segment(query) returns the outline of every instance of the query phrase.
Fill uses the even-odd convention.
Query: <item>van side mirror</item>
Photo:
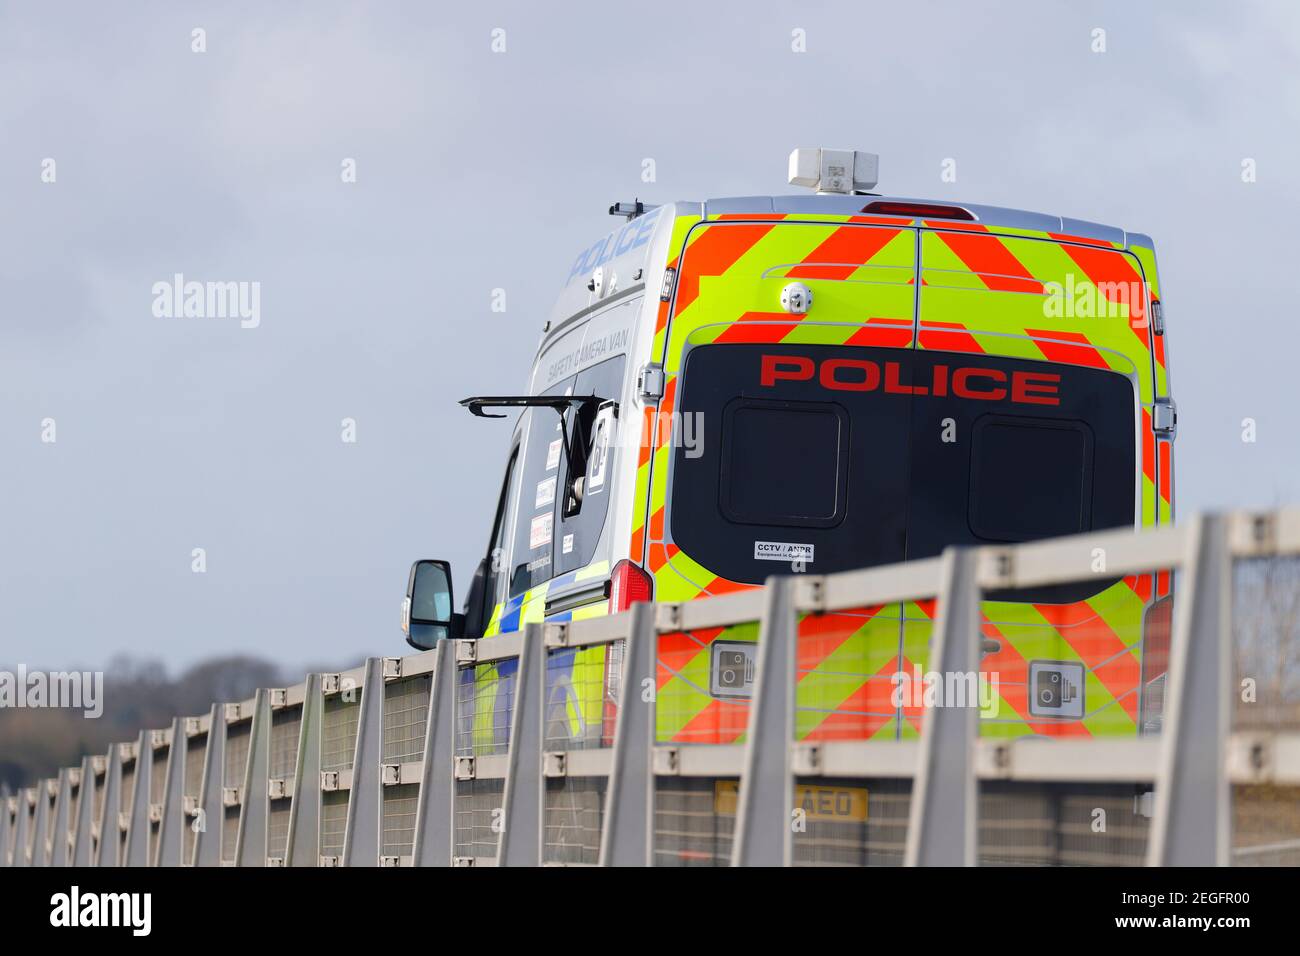
[[[410,570],[402,615],[402,626],[408,643],[419,649],[430,649],[440,640],[459,637],[463,628],[464,616],[453,612],[453,593],[450,563],[446,561],[426,559],[414,562]]]

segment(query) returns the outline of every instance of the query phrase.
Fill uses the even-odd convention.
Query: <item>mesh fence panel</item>
[[[793,860],[796,865],[834,866],[897,866],[902,865],[910,804],[910,781],[890,779],[819,779],[797,782],[794,805],[803,812],[793,835]]]
[[[272,713],[268,768],[268,778],[273,779],[282,779],[286,781],[286,789],[292,788],[295,775],[302,716],[301,704],[281,709]]]
[[[683,778],[661,778],[656,781],[654,820],[653,863],[658,866],[729,866],[735,823],[735,803],[728,793],[734,793],[738,781]]]
[[[207,735],[203,734],[188,739],[186,743],[186,751],[184,771],[184,794],[198,799],[201,791],[203,776],[203,767],[207,742]]]
[[[1232,864],[1243,866],[1300,866],[1300,787],[1269,784],[1235,785],[1232,789]]]
[[[457,755],[480,757],[502,755],[508,752],[511,718],[513,710],[518,662],[516,658],[462,667],[457,674],[455,747]],[[478,778],[456,782],[453,804],[453,856],[494,859],[497,855],[500,834],[493,829],[494,818],[500,815],[504,785],[501,779]]]
[[[1251,732],[1294,732],[1300,729],[1300,556],[1243,559],[1234,562],[1232,582],[1232,625],[1234,677],[1232,707],[1232,730]],[[1232,821],[1231,860],[1234,865],[1294,866],[1300,864],[1300,787],[1260,784],[1232,786]]]
[[[494,830],[494,820],[500,817],[503,799],[504,781],[499,779],[476,779],[456,781],[453,820],[454,857],[496,858],[500,834]]]
[[[236,853],[238,829],[241,810],[240,806],[224,807],[221,828],[221,858],[223,862],[229,864],[234,862]]]
[[[543,863],[594,864],[598,862],[603,814],[603,804],[608,782],[603,778],[567,778],[547,779],[544,800]]]
[[[270,800],[268,804],[267,853],[268,858],[278,858],[282,860],[286,858],[292,803],[291,797]]]
[[[518,669],[517,658],[460,668],[457,677],[456,708],[456,753],[460,755],[486,756],[506,753],[508,749],[510,726],[515,693],[515,680]]]
[[[422,760],[428,715],[431,681],[431,675],[426,674],[390,682],[385,685],[382,728],[384,761],[392,763],[413,762]]]
[[[384,787],[382,797],[382,856],[409,856],[413,852],[419,785],[415,783]]]
[[[756,621],[723,628],[712,628],[660,634],[657,645],[656,740],[661,743],[706,744],[729,744],[738,742],[745,731],[753,692],[759,626]]]
[[[1233,715],[1234,730],[1300,730],[1300,557],[1242,559],[1234,563],[1232,606],[1233,638],[1237,691]]]
[[[121,770],[121,783],[119,807],[120,812],[129,812],[134,798],[134,788],[136,777],[136,764],[135,760],[123,763]],[[117,825],[116,821],[111,821],[115,829]]]
[[[909,666],[904,652],[902,608],[898,603],[802,617],[797,629],[796,739],[839,740],[896,739],[907,725],[901,700],[893,699],[894,675]]]
[[[165,746],[154,751],[150,779],[150,803],[159,804],[163,803],[165,786],[171,747]]]
[[[340,694],[327,697],[324,702],[324,713],[322,725],[321,766],[322,771],[334,771],[351,769],[354,756],[362,690],[357,689],[351,693]]]
[[[1139,866],[1144,863],[1149,831],[1149,816],[1152,799],[1150,792],[1132,785],[1032,784],[987,782],[980,786],[977,859],[980,865],[1089,866]]]
[[[247,720],[227,725],[226,736],[225,757],[223,771],[223,786],[230,788],[238,788],[244,785],[249,748],[252,721]]]
[[[349,797],[349,791],[325,791],[321,796],[320,839],[320,855],[341,857],[343,852]]]
[[[624,641],[615,644],[553,650],[547,653],[545,683],[545,749],[550,750],[594,749],[611,746],[617,713],[617,691],[621,677]]]

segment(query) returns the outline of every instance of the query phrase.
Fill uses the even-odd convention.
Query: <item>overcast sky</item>
[[[472,418],[455,404],[467,394],[523,390],[544,317],[576,253],[615,224],[604,212],[613,200],[665,201],[786,191],[785,158],[794,145],[853,146],[880,152],[882,192],[1015,206],[1149,232],[1157,241],[1180,421],[1176,474],[1179,511],[1300,501],[1295,223],[1300,220],[1300,10],[1294,3],[749,3],[558,4],[22,3],[0,4],[0,668],[98,665],[119,652],[163,658],[173,669],[217,653],[252,651],[289,665],[404,652],[397,616],[410,560],[450,557],[462,592],[486,538],[511,426]],[[189,279],[260,283],[260,324],[154,316],[152,286],[179,273]],[[491,311],[492,289],[506,289],[507,312]],[[191,572],[193,548],[206,549],[206,573]],[[356,419],[356,443],[341,441],[342,419]],[[1245,417],[1257,420],[1257,442],[1241,441]],[[641,183],[643,159],[653,158],[658,181]],[[956,160],[957,183],[939,180],[947,158]],[[1242,160],[1255,160],[1257,182],[1242,182]],[[806,30],[806,53],[792,52],[793,30]],[[206,30],[206,52],[192,52],[194,28]],[[505,53],[492,52],[493,29],[505,30]],[[342,163],[351,158],[357,182],[342,182]],[[1095,28],[1105,29],[1105,53],[1093,52]]]

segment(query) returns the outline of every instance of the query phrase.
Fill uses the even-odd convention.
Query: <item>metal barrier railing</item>
[[[1155,865],[1300,861],[1300,510],[1198,517],[1176,528],[1110,532],[1013,546],[950,550],[938,558],[848,573],[773,578],[765,588],[679,604],[639,604],[627,613],[576,622],[526,625],[521,631],[398,658],[376,658],[345,674],[324,674],[152,730],[0,802],[0,865],[215,866],[645,865],[658,863],[805,864],[1145,863]],[[988,611],[1019,590],[1098,580],[1098,575],[1147,587],[1178,595],[1164,643],[1148,634],[1143,655],[1168,664],[1148,675],[1132,654],[1135,637],[1093,618],[1052,622],[1070,629],[1100,704],[1079,717],[1103,727],[1114,718],[1136,722],[1137,734],[1056,738],[1003,735],[972,706],[921,705],[901,714],[893,740],[872,735],[891,716],[862,708],[833,715],[835,733],[808,734],[810,724],[827,719],[816,692],[857,685],[867,701],[885,678],[862,661],[819,671],[806,660],[822,656],[827,621],[848,634],[896,606],[900,665],[909,639],[938,674],[977,674],[993,660],[1009,670],[1016,721],[1032,721],[1033,666],[1013,652],[1042,622]],[[725,630],[753,649],[753,696],[720,706],[697,743],[670,687],[675,650]],[[660,718],[688,728],[669,739],[657,728]]]

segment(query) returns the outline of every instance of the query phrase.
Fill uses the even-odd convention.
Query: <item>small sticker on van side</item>
[[[550,512],[533,517],[531,522],[529,543],[530,549],[536,549],[550,544],[552,540],[553,522],[553,516]]]
[[[535,497],[535,508],[541,508],[554,503],[557,480],[557,476],[551,476],[537,483]]]
[[[762,541],[754,541],[754,559],[787,562],[799,561],[811,564],[814,560],[815,545],[809,544]]]

